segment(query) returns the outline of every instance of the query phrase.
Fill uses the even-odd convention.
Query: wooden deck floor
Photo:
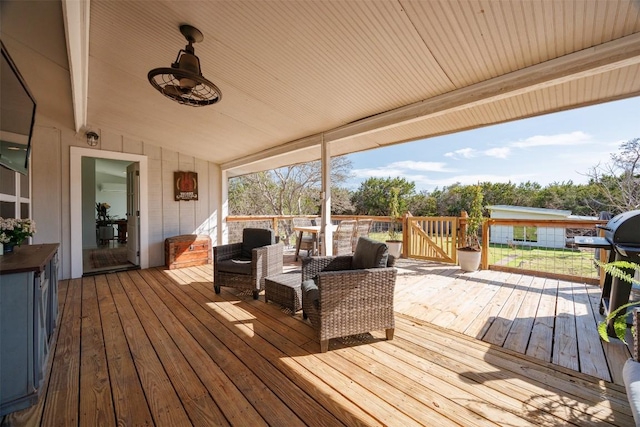
[[[551,425],[633,425],[623,386],[577,371],[565,361],[587,348],[595,355],[596,342],[580,345],[580,334],[588,332],[587,317],[595,329],[594,298],[591,291],[583,287],[488,272],[459,275],[448,267],[407,262],[400,265],[396,303],[396,332],[393,341],[384,341],[384,331],[331,341],[330,351],[322,355],[311,327],[298,315],[292,316],[275,305],[224,289],[221,295],[214,295],[211,284],[211,266],[176,270],[150,269],[95,276],[60,283],[61,316],[49,381],[37,406],[5,417],[2,425],[84,426],[135,425],[181,426],[186,425],[288,425],[494,426]],[[544,343],[542,330],[550,328],[552,304],[561,319],[574,317],[574,332],[565,320],[556,320],[552,329],[574,334],[576,345]],[[580,355],[577,366],[593,364],[597,373],[605,370],[599,362],[589,362]],[[607,366],[606,356],[617,351],[600,345]],[[521,335],[531,335],[523,349]]]

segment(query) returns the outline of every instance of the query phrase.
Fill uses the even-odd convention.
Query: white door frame
[[[139,193],[140,203],[140,218],[139,222],[140,232],[140,267],[144,269],[149,267],[148,240],[148,156],[127,153],[115,152],[75,147],[70,147],[70,207],[71,231],[71,278],[81,278],[83,273],[82,227],[77,225],[82,223],[82,209],[81,196],[82,174],[82,157],[87,157],[129,161],[138,162],[140,166],[140,189]]]

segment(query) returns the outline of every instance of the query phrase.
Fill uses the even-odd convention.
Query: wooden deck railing
[[[600,233],[596,226],[608,222],[600,220],[541,220],[519,219],[501,219],[489,218],[483,222],[482,243],[483,248],[482,268],[529,274],[541,277],[547,277],[574,281],[578,280],[598,285],[600,281],[600,271],[593,262],[595,256],[605,260],[604,251],[598,253],[593,249],[577,247],[573,241],[573,237],[586,235],[595,236]]]
[[[595,253],[593,249],[578,248],[573,243],[572,237],[580,235],[597,235],[596,225],[607,223],[600,220],[547,220],[501,219],[490,218],[484,221],[481,234],[482,250],[482,269],[489,269],[529,274],[541,277],[547,277],[598,284],[600,273],[593,263]],[[467,220],[465,214],[461,217],[415,217],[405,214],[400,223],[403,243],[403,257],[457,263],[456,245],[464,241]],[[253,216],[227,216],[227,222],[274,229],[282,242],[290,247],[295,244],[295,234],[293,230],[293,215],[257,215]],[[392,218],[387,216],[332,215],[332,222],[350,219],[373,218],[372,237],[381,240],[385,239]],[[240,241],[243,225],[230,229],[230,242]],[[319,218],[315,215],[306,215],[310,218]],[[599,259],[607,259],[601,253]]]

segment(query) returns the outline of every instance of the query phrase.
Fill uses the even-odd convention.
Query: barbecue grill
[[[609,250],[608,262],[619,261],[640,262],[640,209],[620,214],[610,219],[605,226],[596,226],[604,231],[604,237],[575,237],[576,246]],[[627,281],[622,281],[607,274],[604,281],[600,306],[600,313],[606,315],[621,306],[629,302],[629,298],[632,286]],[[613,319],[608,324],[609,335],[615,336],[613,329]]]

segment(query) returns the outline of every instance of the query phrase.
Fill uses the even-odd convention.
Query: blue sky
[[[586,183],[588,179],[585,174],[600,162],[609,162],[610,154],[617,152],[621,143],[640,136],[640,97],[542,116],[445,136],[437,137],[349,155],[352,165],[353,178],[346,185],[354,191],[368,177],[402,177],[415,183],[417,191],[425,190],[429,191],[456,183],[469,184],[486,181],[519,183],[528,181],[537,182],[544,186],[554,182],[572,181],[576,184]]]

